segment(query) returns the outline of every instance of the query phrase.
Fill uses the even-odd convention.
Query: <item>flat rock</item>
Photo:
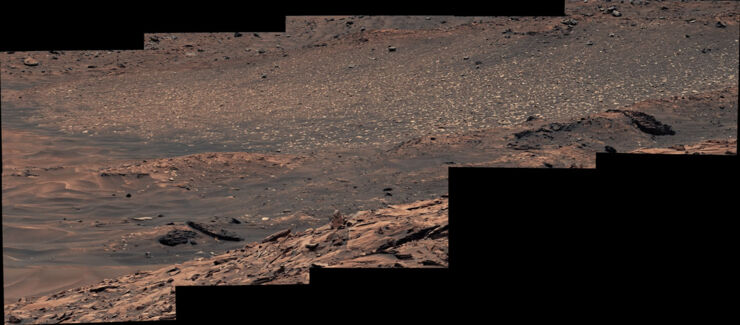
[[[279,238],[287,236],[291,231],[290,229],[286,229],[273,234],[269,236],[262,240],[262,243],[265,243],[277,240]]]
[[[39,65],[39,61],[31,57],[28,57],[23,60],[23,64],[27,66],[37,66]]]

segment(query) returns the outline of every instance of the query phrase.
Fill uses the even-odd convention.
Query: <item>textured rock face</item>
[[[142,272],[103,281],[95,285],[62,291],[51,295],[21,300],[17,303],[5,306],[6,320],[12,322],[48,323],[153,320],[173,319],[175,315],[175,286],[192,285],[243,285],[308,283],[308,270],[312,265],[322,267],[444,267],[448,266],[447,215],[448,201],[445,197],[395,206],[375,211],[359,211],[321,227],[296,233],[282,231],[269,236],[262,242],[247,243],[243,248],[208,258],[202,258],[149,272]],[[179,230],[176,235],[187,235],[186,231]]]
[[[632,151],[634,153],[659,154],[697,154],[720,155],[737,155],[737,139],[733,139],[729,140],[708,140],[693,144],[685,145],[676,145],[665,148],[645,148]]]

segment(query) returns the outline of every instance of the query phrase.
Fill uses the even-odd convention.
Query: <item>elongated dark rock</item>
[[[192,222],[188,220],[187,225],[196,230],[200,231],[205,234],[216,238],[221,240],[236,241],[242,241],[243,239],[236,234],[221,228],[217,228],[212,226],[201,223]]]

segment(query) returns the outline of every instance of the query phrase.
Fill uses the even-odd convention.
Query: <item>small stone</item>
[[[239,32],[235,32],[234,35],[234,37],[240,37],[243,35]]]
[[[724,23],[720,21],[717,21],[715,25],[718,28],[725,28],[727,25]]]
[[[31,57],[28,57],[23,60],[23,64],[27,66],[38,66],[40,62]]]
[[[593,42],[589,40],[589,41],[585,44],[590,46],[594,44]]]
[[[129,194],[128,192],[126,195],[127,198],[130,198],[131,196],[130,192]]]
[[[612,14],[614,17],[618,17],[622,16],[621,12],[617,11],[619,10],[614,10],[612,13]]]
[[[578,21],[574,19],[567,19],[565,20],[564,20],[560,23],[570,26],[574,26],[578,24]]]
[[[394,52],[398,49],[396,47],[390,46],[388,48],[389,53],[390,52]]]
[[[15,323],[19,323],[23,320],[13,315],[11,315],[10,317],[9,315],[8,322],[10,323],[17,324]]]
[[[613,33],[609,33],[609,37],[615,37],[615,34]]]
[[[617,153],[617,150],[616,149],[612,147],[607,145],[606,147],[605,145],[605,151],[608,153],[612,154]]]
[[[469,60],[469,56],[465,56],[464,58],[463,56],[463,60]]]

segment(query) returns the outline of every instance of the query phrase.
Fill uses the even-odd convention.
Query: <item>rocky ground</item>
[[[566,17],[288,17],[286,33],[148,34],[144,51],[70,51],[1,53],[3,152],[3,254],[6,320],[36,323],[169,318],[174,316],[174,284],[304,283],[308,264],[394,267],[445,266],[446,237],[416,239],[385,252],[376,253],[379,242],[428,227],[445,228],[448,166],[486,166],[564,168],[593,168],[596,151],[694,154],[737,154],[738,6],[737,2],[567,2]],[[337,210],[351,221],[341,230],[328,225]],[[263,238],[289,228],[290,234],[262,244]]]
[[[308,267],[447,267],[447,198],[439,198],[370,211],[361,211],[345,216],[337,213],[330,224],[294,233],[289,230],[278,232],[258,242],[249,243],[238,249],[207,258],[201,258],[151,271],[140,272],[113,279],[107,279],[93,285],[58,292],[51,295],[20,300],[16,303],[5,306],[6,320],[11,323],[37,323],[120,321],[174,319],[176,313],[175,298],[175,285],[282,284],[308,283]]]
[[[200,258],[150,271],[142,271],[77,288],[65,290],[38,297],[21,298],[17,302],[5,305],[6,321],[10,323],[41,323],[158,320],[176,319],[175,286],[184,285],[285,284],[308,283],[308,268],[313,267],[358,267],[399,268],[448,267],[448,201],[445,195],[439,198],[391,206],[380,210],[360,211],[345,216],[336,210],[329,224],[293,233],[290,228],[273,233],[259,241],[248,243],[242,247],[213,256]],[[629,152],[634,153],[737,155],[737,139],[729,140],[709,140],[687,145],[676,145],[665,148],[638,149]],[[169,232],[173,238],[182,238],[183,233],[190,232],[189,240],[203,236],[186,227],[172,227]],[[556,150],[563,158],[570,155],[569,150]],[[187,240],[177,244],[188,244]]]

